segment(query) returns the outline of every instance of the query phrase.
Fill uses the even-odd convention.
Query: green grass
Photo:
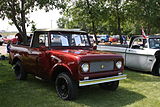
[[[29,76],[28,80],[26,81],[19,81],[15,79],[15,75],[12,71],[11,67],[8,63],[8,61],[1,61],[0,64],[0,107],[122,107],[120,106],[129,107],[160,107],[160,77],[154,76],[150,74],[143,73],[139,72],[134,72],[130,70],[125,70],[125,73],[128,74],[128,79],[124,80],[121,81],[120,84],[119,88],[115,91],[114,92],[101,89],[97,86],[93,86],[82,88],[79,91],[79,95],[77,100],[73,101],[64,101],[57,97],[54,86],[49,83],[35,79],[33,76]]]

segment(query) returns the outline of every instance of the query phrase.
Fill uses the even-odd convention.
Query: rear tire
[[[103,89],[113,91],[115,91],[117,89],[119,85],[119,81],[112,81],[114,82],[110,82],[99,84],[99,86]]]
[[[27,74],[28,73],[24,72],[22,63],[20,62],[22,61],[17,61],[14,67],[14,72],[16,76],[17,79],[20,80],[26,80],[27,76]]]
[[[57,77],[55,83],[55,85],[58,96],[64,100],[71,100],[76,99],[77,95],[78,86],[67,73],[60,73]]]

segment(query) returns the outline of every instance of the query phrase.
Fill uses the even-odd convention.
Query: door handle
[[[133,52],[133,50],[129,50],[129,52]]]

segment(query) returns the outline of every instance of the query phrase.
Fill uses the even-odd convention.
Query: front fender
[[[67,64],[62,63],[58,63],[54,65],[51,70],[50,75],[50,79],[55,78],[59,73],[64,72],[65,72],[69,73],[71,77],[74,77],[72,78],[75,79],[77,78],[74,78],[75,76],[73,75],[75,75]],[[60,71],[57,71],[58,70]],[[61,72],[61,70],[62,70],[62,71]],[[64,70],[65,70],[66,71],[64,71]]]

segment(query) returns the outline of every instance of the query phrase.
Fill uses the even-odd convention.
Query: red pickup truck
[[[99,84],[99,86],[107,90],[116,90],[119,84],[119,80],[126,79],[126,75],[122,73],[124,68],[123,65],[123,59],[121,55],[114,54],[107,52],[106,53],[97,51],[92,48],[88,35],[85,31],[60,29],[58,30],[45,30],[41,29],[34,32],[34,34],[31,41],[30,46],[18,45],[11,45],[9,57],[9,61],[13,66],[15,74],[17,79],[21,80],[25,80],[27,78],[27,74],[32,74],[41,78],[55,82],[56,91],[59,97],[65,100],[71,100],[76,98],[78,92],[78,88],[84,86]]]

